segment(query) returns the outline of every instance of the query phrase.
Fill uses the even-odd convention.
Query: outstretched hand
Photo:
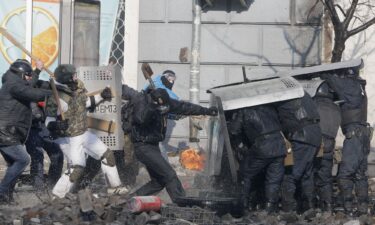
[[[217,116],[218,115],[218,111],[217,107],[213,106],[207,109],[207,115],[212,116]]]

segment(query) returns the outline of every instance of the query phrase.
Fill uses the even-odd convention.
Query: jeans
[[[30,157],[25,148],[25,146],[21,145],[14,145],[8,146],[0,147],[0,152],[4,158],[8,165],[5,175],[2,180],[0,184],[0,195],[12,195],[17,179],[22,173],[30,162]]]

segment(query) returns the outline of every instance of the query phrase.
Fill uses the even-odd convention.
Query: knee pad
[[[77,165],[76,165],[72,167],[72,172],[70,173],[69,178],[70,182],[74,183],[78,181],[83,175],[84,169],[84,167]]]
[[[108,149],[103,155],[101,158],[102,163],[108,166],[113,167],[116,165],[115,157],[112,151]]]

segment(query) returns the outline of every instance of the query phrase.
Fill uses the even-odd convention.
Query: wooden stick
[[[0,28],[0,33],[5,37],[12,43],[21,50],[32,59],[35,60],[39,60],[36,56],[32,55],[25,47],[12,36],[5,28],[1,27]],[[42,68],[52,77],[54,77],[54,75],[52,71],[51,71],[47,68]]]
[[[27,49],[8,32],[5,28],[1,27],[0,28],[0,34],[1,34],[17,47],[32,59],[35,60],[39,60],[36,56],[32,55]],[[55,83],[53,78],[54,76],[53,72],[49,70],[50,69],[44,67],[43,69],[51,76],[50,81],[51,87],[53,94],[55,100],[59,111],[60,111],[61,119],[64,120],[64,112],[62,111],[60,102],[58,94]]]

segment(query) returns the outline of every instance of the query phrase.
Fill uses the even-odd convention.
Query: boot
[[[356,189],[357,203],[358,201],[357,208],[357,214],[359,215],[363,215],[368,213],[368,198],[369,200],[368,191],[368,185],[367,180],[365,181],[361,180],[361,181],[356,182]]]
[[[358,202],[357,211],[358,216],[362,215],[366,215],[368,212],[368,203],[365,201],[361,201],[363,202]]]
[[[279,210],[279,208],[278,203],[274,202],[267,202],[265,208],[266,212],[269,214],[277,213]]]
[[[282,201],[281,202],[282,206],[282,210],[285,212],[289,212],[296,211],[297,209],[297,203],[294,197],[294,193],[290,192],[288,192],[284,191],[283,193],[282,191],[282,195],[281,197]]]
[[[305,199],[307,200],[303,201],[302,213],[311,209],[314,209],[315,207],[314,201],[311,199]]]
[[[342,196],[343,200],[343,206],[345,214],[350,215],[348,216],[353,216],[353,208],[352,204],[353,198],[352,194],[353,188],[353,183],[351,180],[347,179],[339,179],[339,184],[340,192]]]
[[[348,216],[353,216],[353,208],[352,203],[353,205],[352,198],[344,198],[344,202],[343,207],[344,205],[344,210],[345,214],[350,215]]]
[[[294,199],[289,199],[291,200],[283,200],[282,203],[282,210],[285,212],[289,212],[296,211],[297,207],[296,202],[295,203]]]
[[[0,194],[0,205],[5,205],[9,204],[10,201],[8,195],[4,194]]]
[[[320,203],[320,207],[323,212],[327,212],[331,213],[332,211],[332,205],[330,202],[326,201],[323,201]]]

